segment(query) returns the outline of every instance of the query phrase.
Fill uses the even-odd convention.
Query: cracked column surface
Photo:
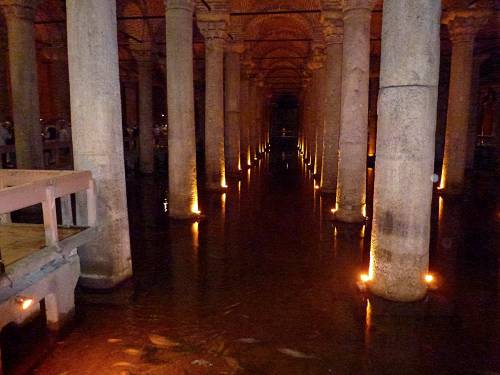
[[[92,0],[67,0],[68,61],[69,69],[74,165],[76,170],[90,170],[96,183],[97,201],[97,237],[79,249],[82,269],[81,283],[89,287],[108,288],[115,286],[132,274],[124,165],[121,106],[119,76],[116,13],[116,3],[112,1]],[[86,224],[86,204],[79,200],[77,207],[77,218],[80,224]]]
[[[452,44],[452,55],[449,94],[443,165],[440,187],[448,194],[460,194],[463,190],[467,149],[467,138],[469,123],[471,86],[472,76],[474,39],[477,32],[487,21],[489,14],[488,10],[481,9],[473,10],[459,10],[451,12],[442,20],[448,27]]]
[[[168,120],[168,169],[169,177],[168,208],[169,216],[174,219],[188,219],[198,214],[198,200],[196,162],[196,147],[194,105],[193,62],[193,52],[192,48],[193,38],[193,27],[192,22],[194,7],[194,0],[165,0],[166,12],[166,53]]]
[[[152,65],[151,46],[146,43],[138,45],[131,45],[131,49],[137,63],[138,68],[139,104],[139,164],[140,172],[144,174],[152,174],[154,171],[154,148],[153,125],[153,98]]]
[[[342,43],[343,35],[342,16],[340,12],[326,12],[323,16],[325,41],[326,43],[326,58],[325,67],[326,71],[325,84],[325,110],[324,137],[323,156],[321,178],[321,192],[327,194],[333,194],[336,190],[338,167],[338,152],[340,128],[341,84],[342,80]]]
[[[37,68],[37,61],[35,41],[34,21],[38,0],[0,0],[0,6],[4,12],[8,33],[8,45],[12,103],[12,111],[14,126],[17,169],[38,169],[43,168],[43,149],[41,133]]]
[[[440,51],[440,26],[441,0],[385,0],[383,11],[381,68],[378,107],[378,125],[376,171],[374,193],[374,211],[370,258],[369,285],[371,292],[387,299],[399,301],[412,301],[421,299],[426,292],[425,276],[428,270],[431,207],[433,183],[434,154]]]
[[[342,69],[342,86],[341,123],[339,143],[339,153],[335,219],[343,222],[360,223],[365,221],[366,199],[366,170],[367,148],[368,102],[370,51],[370,32],[371,12],[373,4],[373,0],[345,0],[343,9],[344,15],[344,42]]]
[[[221,191],[226,188],[225,169],[224,134],[224,46],[227,35],[226,30],[226,21],[222,20],[215,20],[207,22],[200,20],[201,15],[198,15],[198,22],[199,28],[205,39],[205,153],[205,169],[206,177],[205,186],[207,190],[214,191]]]
[[[236,176],[240,173],[241,169],[240,153],[241,137],[243,130],[241,118],[240,101],[241,88],[240,84],[241,68],[240,57],[244,49],[243,43],[234,43],[228,43],[226,55],[225,83],[226,87],[225,98],[226,124],[225,122],[225,150],[227,170],[228,175]]]

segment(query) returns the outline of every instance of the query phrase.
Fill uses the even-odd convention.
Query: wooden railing
[[[59,242],[56,208],[56,199],[60,199],[61,209],[62,225],[69,226],[77,225],[91,227],[96,227],[96,203],[95,184],[89,171],[57,171],[35,170],[0,170],[0,223],[10,223],[10,213],[15,211],[41,203],[42,207],[46,246],[54,246]],[[85,223],[79,222],[73,216],[71,194],[86,191],[87,215]]]

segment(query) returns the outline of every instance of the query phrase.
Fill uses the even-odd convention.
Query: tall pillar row
[[[342,74],[343,24],[341,12],[335,11],[323,12],[322,18],[323,29],[326,45],[325,78],[325,100],[324,127],[324,141],[320,188],[322,193],[328,194],[332,194],[336,191],[338,167],[338,153],[340,129],[341,91]]]
[[[308,166],[311,166],[313,148],[312,141],[312,137],[314,133],[313,122],[313,109],[312,107],[313,99],[312,78],[310,74],[305,78],[304,77],[305,84],[304,117],[304,138],[305,160]]]
[[[205,85],[206,89],[205,104],[205,164],[206,180],[205,185],[208,191],[220,191],[226,189],[224,142],[224,48],[227,35],[226,31],[228,20],[222,16],[215,18],[213,15],[207,16],[203,13],[198,15],[198,26],[205,39]]]
[[[473,66],[473,58],[474,38],[478,31],[488,20],[489,11],[484,9],[450,11],[442,21],[447,25],[452,43],[452,55],[448,107],[443,165],[440,188],[448,194],[458,194],[463,193],[467,150],[467,138],[469,123],[471,86]]]
[[[166,40],[167,94],[167,105],[169,122],[168,141],[168,169],[169,173],[168,208],[169,216],[174,219],[187,219],[199,215],[198,200],[196,160],[196,143],[194,109],[193,62],[193,30],[192,21],[194,6],[194,0],[165,0]]]
[[[240,42],[232,42],[228,44],[225,59],[225,64],[226,68],[225,73],[225,109],[226,113],[225,120],[225,152],[226,158],[227,174],[233,176],[238,176],[241,171],[241,162],[240,153],[242,129],[241,124],[241,109],[240,105],[241,85],[241,55],[244,51],[244,44]]]
[[[345,0],[343,10],[344,32],[343,44],[342,79],[341,123],[339,143],[339,153],[335,219],[343,222],[360,223],[365,221],[366,205],[366,171],[368,108],[369,74],[370,58],[370,28],[373,0]]]
[[[67,16],[68,61],[69,69],[73,148],[75,170],[90,170],[96,183],[97,199],[97,224],[99,229],[96,238],[79,249],[82,269],[81,281],[85,286],[97,288],[110,288],[127,278],[132,274],[125,179],[118,55],[116,9],[116,2],[97,0],[66,0]],[[86,200],[77,201],[77,220],[80,225],[86,225]]]
[[[137,64],[138,73],[139,119],[139,168],[141,173],[146,174],[152,174],[154,171],[154,148],[153,125],[153,81],[152,77],[153,71],[153,66],[151,50],[151,45],[148,43],[135,44],[130,47]]]
[[[12,96],[12,107],[14,127],[17,168],[22,169],[36,169],[43,168],[43,150],[41,134],[38,84],[37,71],[37,64],[34,28],[34,17],[39,0],[0,0],[0,6],[4,12],[8,33],[9,64]]]
[[[431,203],[432,199],[435,137],[440,53],[440,30],[441,0],[385,0],[383,6],[382,47],[379,96],[378,103],[378,124],[376,170],[374,193],[374,210],[370,257],[369,286],[372,293],[388,299],[399,301],[412,301],[420,299],[425,295],[427,288],[425,279],[428,269],[429,253]]]

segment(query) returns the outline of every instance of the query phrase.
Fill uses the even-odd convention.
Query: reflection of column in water
[[[462,215],[463,215],[462,203],[452,198],[447,198],[439,197],[438,227],[437,240],[435,252],[431,258],[430,271],[436,271],[441,291],[446,294],[452,299],[456,289],[457,255],[460,248],[463,244],[464,237],[463,234]]]
[[[427,307],[424,303],[410,304],[398,304],[375,297],[371,297],[367,300],[365,322],[365,349],[369,360],[364,361],[367,367],[363,369],[367,373],[385,373],[389,368],[397,369],[396,373],[407,374],[430,373],[421,359],[420,349],[422,346],[420,334],[423,314]]]

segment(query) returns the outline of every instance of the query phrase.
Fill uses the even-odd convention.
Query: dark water
[[[319,196],[309,173],[293,153],[276,153],[245,174],[241,182],[231,182],[225,195],[202,195],[200,205],[207,218],[199,223],[169,222],[164,209],[165,177],[131,179],[128,183],[134,278],[110,294],[78,290],[78,319],[72,332],[53,345],[35,371],[39,374],[453,374],[500,374],[500,194],[494,179],[485,177],[472,181],[477,190],[460,200],[436,198],[434,203],[431,266],[440,287],[421,302],[412,304],[390,303],[360,294],[355,286],[359,272],[367,269],[370,226],[333,225],[327,219],[334,200]],[[374,172],[369,170],[370,181]]]

